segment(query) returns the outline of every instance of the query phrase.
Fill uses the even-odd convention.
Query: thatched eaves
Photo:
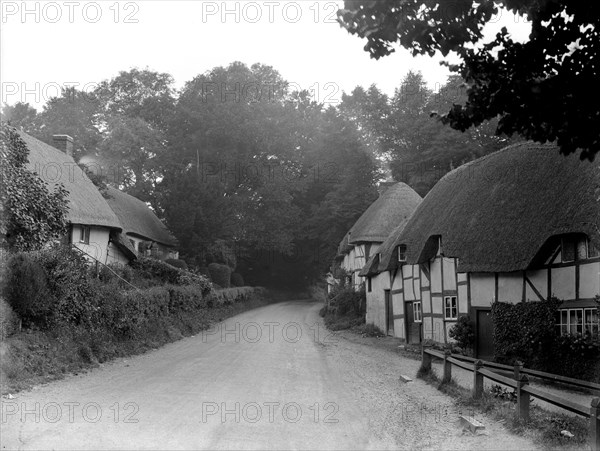
[[[123,229],[126,234],[137,236],[145,240],[152,241],[163,244],[167,246],[175,246],[178,244],[176,239],[162,222],[149,207],[148,205],[139,199],[114,188],[108,187],[106,195],[106,199],[110,207],[114,212],[118,218]]]

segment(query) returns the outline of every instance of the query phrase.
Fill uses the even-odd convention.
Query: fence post
[[[483,392],[483,375],[478,372],[483,366],[482,360],[478,360],[474,362],[473,372],[474,376],[472,395],[473,398],[477,399],[481,397]]]
[[[444,354],[443,369],[443,375],[442,382],[449,382],[451,379],[451,375],[452,363],[448,361],[448,356],[449,358],[451,354],[450,350],[445,350]]]
[[[521,389],[528,384],[528,379],[527,375],[520,375],[520,377],[517,381],[516,394],[517,392],[517,417],[526,420],[529,418],[530,394],[526,392]]]
[[[516,360],[514,364],[514,379],[517,381],[521,380],[520,379],[520,375],[523,368],[523,362]]]
[[[422,345],[422,362],[421,369],[425,372],[429,372],[431,369],[432,356],[426,352],[427,348],[425,345]]]
[[[599,419],[600,411],[600,398],[597,397],[592,399],[590,411],[590,443],[592,451],[600,451],[600,417]]]

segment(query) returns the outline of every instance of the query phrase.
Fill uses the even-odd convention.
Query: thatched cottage
[[[36,174],[52,188],[61,183],[68,192],[68,207],[67,218],[69,225],[69,231],[67,240],[84,253],[89,259],[96,260],[106,264],[122,259],[121,252],[111,242],[111,238],[119,234],[122,228],[118,219],[96,187],[74,160],[72,156],[73,144],[72,138],[66,135],[55,135],[53,147],[23,132],[18,133],[29,149],[29,156],[28,169]]]
[[[394,334],[412,343],[427,339],[443,343],[450,342],[448,332],[460,316],[469,314],[475,326],[477,338],[475,352],[483,358],[493,355],[491,308],[493,301],[523,302],[555,296],[564,302],[556,325],[564,333],[598,333],[598,318],[594,299],[600,292],[600,162],[580,161],[577,157],[560,155],[556,147],[522,142],[459,167],[442,178],[425,198],[403,229],[395,231],[368,263],[363,273],[385,289],[392,302]],[[378,314],[370,319],[384,329],[389,320]]]
[[[176,249],[177,241],[167,228],[146,203],[135,197],[114,188],[109,187],[105,195],[107,202],[119,220],[130,246],[139,255],[151,256],[162,260],[169,258],[178,259],[178,253]]]
[[[117,263],[126,263],[137,257],[142,246],[138,245],[141,240],[149,244],[142,249],[158,257],[177,257],[177,253],[171,248],[177,244],[166,228],[145,203],[116,189],[108,188],[109,195],[107,200],[72,157],[73,147],[73,139],[66,135],[55,135],[53,147],[21,131],[19,134],[29,149],[28,169],[36,174],[52,188],[61,183],[68,192],[68,213],[69,231],[66,240],[85,254],[88,259],[104,264]],[[152,242],[159,243],[154,246],[156,250],[152,253]]]
[[[366,280],[358,274],[371,256],[378,251],[379,247],[397,225],[410,217],[422,200],[420,196],[407,185],[401,182],[397,183],[387,182],[380,185],[379,189],[380,195],[359,218],[341,242],[338,248],[336,259],[342,269],[350,274],[350,281],[355,288]],[[365,288],[370,291],[371,286]]]

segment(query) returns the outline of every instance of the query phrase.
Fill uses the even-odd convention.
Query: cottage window
[[[90,227],[88,226],[81,226],[80,229],[80,237],[79,239],[80,243],[89,244],[90,240]]]
[[[576,260],[584,260],[590,258],[592,258],[597,251],[593,247],[587,238],[577,235],[579,236],[570,236],[562,238],[562,262],[572,262]]]
[[[372,279],[373,278],[369,277],[367,279],[367,291],[370,292],[372,291]]]
[[[406,256],[407,246],[403,244],[402,244],[398,246],[398,261],[402,262],[406,262]]]
[[[599,323],[598,312],[596,308],[581,308],[577,309],[563,309],[559,311],[557,326],[561,334],[565,335],[568,334],[580,334],[585,336],[598,337],[599,335]]]
[[[413,316],[414,322],[422,322],[422,306],[420,301],[418,302],[414,302],[413,305]]]
[[[449,320],[457,320],[457,296],[446,296],[444,299],[444,319]]]
[[[562,239],[562,246],[561,250],[562,258],[562,262],[571,262],[575,260],[575,240],[571,237],[566,237]]]

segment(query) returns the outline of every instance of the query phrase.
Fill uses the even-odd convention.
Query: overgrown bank
[[[59,378],[66,374],[94,367],[113,358],[137,354],[196,333],[223,319],[243,311],[273,302],[281,298],[266,290],[259,288],[217,292],[205,277],[155,260],[141,259],[132,267],[106,268],[97,276],[79,255],[68,249],[58,247],[50,250],[12,255],[6,267],[3,290],[8,303],[2,304],[3,329],[14,330],[16,324],[22,322],[21,330],[0,340],[0,386],[3,393],[17,391],[38,383]]]

